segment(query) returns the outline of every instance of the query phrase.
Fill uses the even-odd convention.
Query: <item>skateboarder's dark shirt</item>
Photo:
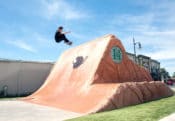
[[[55,39],[60,39],[61,38],[63,34],[61,32],[57,31],[56,30]]]
[[[63,41],[68,42],[70,41],[65,37],[65,35],[58,31],[56,31],[55,36],[56,43],[57,42],[61,42],[61,40],[65,40]]]

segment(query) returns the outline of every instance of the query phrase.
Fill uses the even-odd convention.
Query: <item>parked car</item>
[[[173,85],[174,81],[173,79],[168,79],[165,83],[168,85]]]

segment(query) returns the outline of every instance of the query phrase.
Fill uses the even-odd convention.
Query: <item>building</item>
[[[129,53],[127,52],[128,57],[133,61],[139,65],[142,66],[149,71],[152,77],[155,81],[157,80],[161,80],[160,67],[160,62],[159,62],[156,60],[154,60],[147,56],[143,55],[138,55],[135,60],[135,55],[131,53]]]
[[[162,80],[161,77],[160,64],[161,63],[156,60],[152,60],[151,58],[150,65],[150,69],[151,75],[153,78],[153,79],[157,81],[158,80]]]
[[[144,67],[145,68],[150,72],[151,72],[151,58],[147,56],[141,55],[139,55],[137,56],[138,62],[139,65]]]
[[[135,61],[135,55],[131,53],[126,52],[127,56],[128,54],[129,59],[133,61],[134,63]]]

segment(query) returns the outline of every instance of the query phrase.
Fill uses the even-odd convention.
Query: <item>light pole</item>
[[[136,58],[136,45],[138,44],[139,49],[143,48],[141,47],[141,43],[139,42],[135,42],[135,40],[133,36],[133,40],[134,50],[134,55],[135,63],[137,63]]]

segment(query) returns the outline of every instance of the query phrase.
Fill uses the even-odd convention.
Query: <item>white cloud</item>
[[[175,54],[171,53],[174,52],[175,52],[175,49],[173,48],[167,49],[169,48],[162,50],[160,50],[155,52],[147,53],[146,54],[154,59],[162,60],[175,59]]]
[[[49,19],[58,18],[69,20],[76,19],[84,18],[88,16],[85,11],[77,9],[77,7],[75,7],[70,4],[64,0],[50,0],[52,1],[43,0],[42,3],[44,12],[43,10],[43,12],[44,16]]]
[[[143,33],[148,36],[174,36],[175,34],[175,30],[171,30],[173,31],[169,30],[167,31],[144,31]]]
[[[23,49],[30,52],[35,53],[37,52],[37,50],[28,44],[23,41],[19,40],[15,41],[7,41],[7,43],[17,47],[21,49]]]
[[[135,40],[141,42],[142,46],[142,50],[137,52],[140,54],[146,54],[146,55],[151,57],[155,59],[163,60],[168,59],[175,59],[175,53],[173,56],[172,52],[175,52],[175,47],[174,49],[175,43],[175,37],[172,30],[172,32],[165,31],[163,32],[153,31],[149,31],[151,32],[143,32],[134,35]],[[123,39],[126,41],[123,41],[127,48],[128,49],[133,49],[132,47],[133,45],[132,40],[133,36],[130,36]]]
[[[54,41],[54,38],[51,42],[50,38],[46,37],[45,36],[40,34],[41,33],[35,32],[33,32],[32,36],[33,34],[32,38],[35,39],[36,42],[38,46],[43,47],[47,47],[47,48],[52,46],[52,42]]]

